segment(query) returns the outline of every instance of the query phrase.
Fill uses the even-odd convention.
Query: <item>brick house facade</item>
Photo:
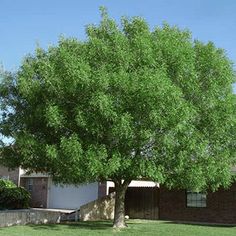
[[[206,196],[206,207],[187,207],[187,192],[184,190],[169,190],[164,187],[160,186],[159,215],[159,219],[163,220],[184,221],[206,222],[213,223],[223,223],[236,224],[236,182],[227,190],[221,189],[213,193],[209,191]]]

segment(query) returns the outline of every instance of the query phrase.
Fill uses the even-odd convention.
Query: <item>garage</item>
[[[97,199],[98,195],[98,183],[92,183],[78,186],[68,185],[63,186],[54,184],[51,180],[49,180],[48,197],[48,208],[72,209],[75,209],[80,207],[80,206]]]

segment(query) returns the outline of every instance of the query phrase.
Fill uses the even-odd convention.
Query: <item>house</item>
[[[155,219],[178,221],[187,221],[219,223],[236,224],[236,182],[228,189],[220,189],[215,192],[199,193],[186,190],[178,190],[174,189],[170,190],[159,184],[149,181],[132,181],[126,193],[126,214],[132,218]],[[53,182],[50,176],[38,173],[29,175],[25,174],[23,170],[19,169],[12,171],[8,171],[5,167],[0,167],[0,177],[13,180],[17,184],[25,187],[30,192],[32,197],[31,206],[34,207],[55,208],[68,209],[78,209],[83,205],[107,195],[114,190],[114,184],[109,181],[102,183],[96,182],[77,186],[69,185],[65,186],[57,185]]]
[[[26,189],[31,193],[31,201],[30,203],[31,207],[53,208],[70,209],[77,209],[82,205],[90,201],[97,199],[99,195],[104,193],[99,192],[104,188],[100,184],[96,183],[81,185],[76,187],[71,185],[63,186],[58,185],[54,184],[51,177],[45,174],[35,173],[28,175],[20,168],[10,171],[8,168],[0,166],[0,178],[8,179],[13,181],[17,186],[22,186]]]
[[[159,219],[165,220],[182,221],[205,222],[213,223],[236,224],[236,182],[235,182],[227,189],[220,188],[215,192],[207,191],[209,192],[194,192],[183,189],[179,190],[174,189],[170,190],[164,187],[165,186],[160,186],[159,191]],[[232,167],[232,174],[236,174],[236,167]]]
[[[93,182],[95,183],[82,184],[77,186],[71,185],[59,185],[54,183],[49,175],[40,173],[26,174],[25,171],[20,168],[18,168],[13,171],[8,171],[8,169],[4,167],[0,167],[0,177],[10,179],[14,182],[19,186],[22,186],[26,189],[31,193],[31,207],[51,208],[60,209],[77,209],[81,206],[109,194],[109,189],[113,188],[114,186],[113,182],[109,181],[103,183]],[[149,181],[132,181],[129,187],[142,187],[140,186],[153,187],[158,185],[153,182]]]
[[[109,181],[101,183],[97,182],[90,183],[86,184],[82,184],[77,186],[71,185],[58,185],[53,182],[51,177],[44,174],[30,174],[32,175],[21,174],[20,180],[21,186],[25,187],[31,194],[31,206],[34,207],[52,208],[65,209],[77,209],[81,206],[102,197],[107,195],[109,192],[109,188],[113,186],[113,183]],[[155,187],[155,183],[150,181],[133,181],[130,186],[148,185],[147,186],[151,185]]]
[[[130,218],[147,219],[156,219],[172,221],[187,222],[187,221],[194,222],[219,223],[220,224],[236,224],[236,183],[234,183],[228,190],[220,189],[215,192],[195,192],[184,190],[175,190],[177,189],[170,190],[161,185],[158,187],[130,187],[127,189],[125,203],[125,212]],[[85,205],[80,208],[80,214],[81,220],[112,219],[113,215],[111,210],[114,205],[114,197],[110,197],[105,198],[104,203],[98,200]],[[109,202],[109,208],[108,205],[108,200]]]
[[[37,174],[33,174],[29,175],[23,174],[20,181],[22,186],[26,188],[31,194],[31,201],[30,205],[33,207],[51,208],[64,209],[76,209],[80,208],[80,206],[85,204],[91,201],[95,200],[102,194],[103,188],[102,184],[96,183],[92,183],[75,186],[73,185],[58,185],[53,182],[51,177],[44,174],[39,173]]]
[[[182,221],[205,222],[215,223],[219,223],[236,224],[236,182],[228,189],[220,189],[215,192],[200,193],[183,190],[167,190],[164,186],[160,186],[159,193],[159,219],[163,220]]]

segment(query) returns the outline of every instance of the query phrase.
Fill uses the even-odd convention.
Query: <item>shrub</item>
[[[5,188],[10,188],[17,187],[12,181],[3,179],[0,179],[0,189]]]
[[[6,180],[0,179],[0,209],[15,209],[28,208],[29,206],[30,194],[28,191],[21,187],[17,187],[14,183],[8,180]]]

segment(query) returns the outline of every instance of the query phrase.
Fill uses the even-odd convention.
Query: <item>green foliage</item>
[[[9,188],[13,188],[17,187],[12,181],[3,179],[0,179],[0,189]]]
[[[192,39],[190,32],[166,24],[151,31],[145,20],[139,17],[123,18],[120,26],[109,17],[103,8],[101,22],[98,26],[90,25],[86,28],[87,38],[84,42],[73,38],[59,40],[58,45],[45,50],[37,48],[34,55],[26,57],[17,74],[6,74],[0,88],[1,105],[4,112],[0,126],[2,135],[12,137],[16,140],[12,146],[5,146],[2,152],[2,162],[11,167],[20,165],[27,170],[49,172],[58,182],[77,184],[83,182],[109,180],[129,180],[142,178],[151,179],[172,187],[201,189],[210,187],[216,189],[221,186],[227,187],[232,181],[231,168],[235,163],[235,98],[232,91],[232,83],[236,82],[232,65],[222,49],[218,49],[210,42],[205,44]]]
[[[29,206],[30,195],[28,191],[21,187],[17,187],[14,183],[8,180],[6,180],[0,179],[0,209],[17,209],[28,208]]]

